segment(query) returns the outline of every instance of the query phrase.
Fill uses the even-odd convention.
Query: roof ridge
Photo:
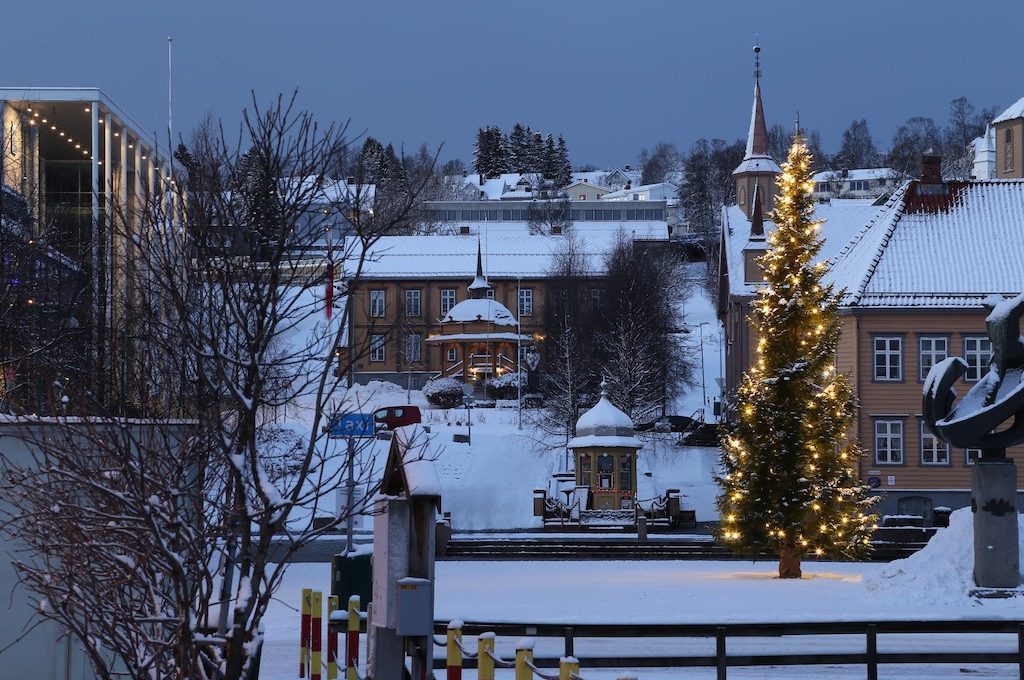
[[[896,225],[903,213],[902,202],[910,182],[906,181],[890,198],[883,209],[875,213],[871,218],[831,261],[830,269],[849,255],[860,244],[879,222],[883,216],[887,216],[889,223],[886,228],[886,232],[876,249],[867,270],[854,291],[846,293],[852,298],[852,304],[856,304],[863,295],[870,280],[874,273]]]

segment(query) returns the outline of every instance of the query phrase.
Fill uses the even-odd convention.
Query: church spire
[[[754,49],[755,59],[754,77],[755,77],[754,97],[745,155],[745,159],[761,156],[768,156],[768,137],[763,108],[760,85],[761,69],[759,56],[761,49],[756,40]]]
[[[490,288],[483,271],[481,244],[478,237],[478,243],[476,269],[476,275],[474,279],[470,284],[468,288],[473,298],[482,298]]]

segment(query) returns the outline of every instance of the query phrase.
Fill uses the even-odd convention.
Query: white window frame
[[[492,288],[488,288],[486,292],[486,299],[493,300],[495,299],[495,290]]]
[[[875,464],[886,465],[902,465],[905,459],[904,452],[904,424],[902,419],[894,418],[876,418],[873,427],[874,436],[873,440],[874,458]],[[880,442],[884,442],[884,446],[880,446]]]
[[[964,448],[964,460],[966,466],[973,466],[980,458],[983,452],[981,448]]]
[[[877,335],[872,338],[872,366],[874,382],[897,382],[902,381],[902,344],[903,340],[902,336]],[[884,375],[879,375],[879,357],[884,357],[885,361],[883,365]],[[880,342],[886,343],[883,348],[878,347]]]
[[[386,359],[386,343],[385,336],[381,334],[371,335],[370,341],[369,362],[384,362]]]
[[[948,336],[938,335],[923,335],[919,337],[919,379],[923,382],[926,378],[931,367],[948,357],[949,347],[949,340]],[[941,340],[943,347],[941,351],[935,348],[935,344]],[[926,349],[925,346],[926,342],[931,343],[930,348]],[[926,356],[930,360],[926,367],[925,360]]]
[[[458,352],[457,348],[453,347],[449,347],[446,352],[446,358],[449,363],[453,363],[457,362],[458,358]]]
[[[422,316],[422,291],[419,289],[405,289],[404,294],[404,302],[405,300],[404,311],[406,317],[418,317]]]
[[[369,314],[371,318],[384,318],[386,311],[386,291],[383,289],[370,289],[370,301]]]
[[[963,337],[964,347],[964,358],[968,366],[963,379],[968,382],[978,382],[986,372],[992,356],[991,340],[985,335],[969,335]],[[982,347],[987,347],[987,353]]]
[[[533,288],[520,288],[518,294],[519,316],[532,316],[534,308],[533,305]]]
[[[405,358],[407,363],[421,363],[423,359],[423,336],[418,333],[408,333],[405,339]]]
[[[457,304],[457,293],[455,288],[446,288],[440,290],[440,310],[442,318],[447,315],[451,308]]]
[[[949,444],[935,437],[928,429],[924,422],[920,421],[920,464],[923,466],[950,466],[950,448]]]

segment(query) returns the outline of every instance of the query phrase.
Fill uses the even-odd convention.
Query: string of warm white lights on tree
[[[860,446],[848,436],[855,421],[855,395],[849,378],[835,370],[836,349],[840,334],[839,297],[822,280],[828,266],[815,260],[822,246],[821,221],[814,221],[812,159],[799,133],[795,138],[779,179],[772,220],[776,228],[767,236],[768,250],[760,259],[765,281],[753,303],[752,324],[758,338],[755,364],[746,373],[738,389],[738,423],[723,443],[723,471],[719,479],[723,492],[718,501],[722,526],[718,536],[742,551],[773,550],[780,554],[780,576],[799,576],[799,560],[802,555],[856,556],[866,551],[876,518],[869,510],[873,500],[857,474],[856,463],[861,454]]]

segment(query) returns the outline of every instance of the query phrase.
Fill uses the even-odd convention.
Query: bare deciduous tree
[[[345,141],[345,126],[320,126],[290,98],[279,97],[266,107],[246,110],[238,140],[232,143],[219,126],[207,125],[177,154],[180,165],[175,184],[151,196],[136,196],[119,208],[121,263],[114,307],[122,337],[118,367],[123,387],[117,411],[97,412],[94,417],[50,420],[26,443],[35,454],[30,464],[6,459],[2,485],[7,535],[22,542],[16,565],[22,581],[39,600],[41,616],[55,621],[83,647],[98,677],[233,679],[252,678],[261,645],[261,622],[290,557],[309,542],[344,525],[349,514],[364,511],[375,489],[375,462],[369,450],[347,457],[344,445],[326,437],[330,417],[361,410],[345,387],[348,368],[366,348],[346,348],[342,342],[348,321],[348,291],[360,280],[366,251],[380,237],[403,227],[411,217],[419,186],[367,196],[355,191],[333,192],[329,171]],[[324,237],[339,214],[347,216],[348,238],[335,246],[339,282],[325,276]],[[334,495],[350,473],[369,493],[338,511]],[[338,290],[338,311],[327,319],[328,285]]]

